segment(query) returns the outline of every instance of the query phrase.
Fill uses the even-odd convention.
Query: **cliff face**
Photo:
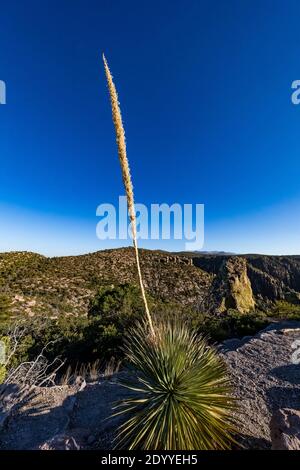
[[[204,256],[198,255],[193,257],[193,264],[215,276],[211,290],[211,297],[215,292],[215,299],[218,298],[217,304],[221,302],[221,309],[219,306],[219,311],[223,311],[229,308],[235,308],[243,313],[253,309],[254,305],[260,308],[266,308],[272,304],[275,300],[285,300],[294,303],[300,303],[300,257],[296,256],[276,256],[254,255],[230,256]]]
[[[247,272],[247,264],[246,260],[240,257],[235,256],[223,259],[220,265],[211,287],[209,295],[206,304],[206,309],[213,312],[222,313],[229,309],[235,309],[243,313],[253,310],[255,306],[255,302],[250,281]]]
[[[227,288],[223,302],[224,310],[231,308],[236,309],[241,312],[247,312],[255,308],[255,302],[252,290],[251,283],[247,274],[247,263],[245,259],[237,257],[227,259],[222,267],[221,274]]]
[[[297,257],[284,257],[250,256],[247,258],[248,264],[248,274],[252,284],[255,295],[264,301],[284,300],[299,303],[300,279],[300,259]]]

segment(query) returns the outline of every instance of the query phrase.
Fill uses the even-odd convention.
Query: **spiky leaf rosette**
[[[117,404],[115,415],[123,415],[126,419],[120,427],[117,437],[117,448],[156,450],[199,450],[226,449],[231,447],[233,430],[232,411],[236,405],[231,395],[231,388],[225,365],[214,349],[209,347],[204,339],[188,329],[184,324],[176,323],[160,323],[155,326],[155,336],[145,334],[145,325],[139,324],[129,333],[125,341],[125,352],[133,370],[129,379],[120,383],[130,390],[128,397]]]

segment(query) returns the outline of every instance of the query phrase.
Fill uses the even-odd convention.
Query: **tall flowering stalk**
[[[164,450],[206,450],[230,448],[235,430],[231,414],[236,402],[231,396],[231,388],[225,364],[213,349],[209,348],[205,340],[189,329],[181,322],[156,322],[154,329],[146,298],[140,267],[136,228],[136,219],[133,190],[126,150],[125,136],[117,93],[107,62],[103,55],[105,71],[111,99],[113,121],[116,131],[116,137],[130,217],[139,281],[151,335],[145,334],[145,322],[141,322],[125,336],[124,353],[136,372],[120,383],[130,391],[127,397],[116,403],[114,416],[127,417],[119,427],[116,439],[116,447],[129,449]]]
[[[153,336],[155,335],[152,319],[149,309],[145,293],[144,285],[140,266],[136,226],[136,216],[134,202],[133,184],[132,183],[129,164],[127,156],[125,134],[117,92],[108,64],[103,53],[103,59],[105,71],[111,102],[113,122],[115,127],[119,159],[121,165],[123,181],[125,187],[130,220],[137,267],[140,287],[150,330]]]

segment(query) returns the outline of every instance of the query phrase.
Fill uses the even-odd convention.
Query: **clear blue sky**
[[[137,203],[205,203],[205,249],[241,252],[300,253],[300,107],[291,103],[291,82],[300,78],[300,2],[291,0],[231,0],[207,1],[59,0],[12,0],[1,4],[0,53],[0,78],[7,84],[7,105],[0,105],[0,251],[26,249],[52,255],[81,253],[123,244],[102,242],[96,239],[96,206],[103,202],[115,203],[123,191],[101,55],[105,51],[118,88],[123,114]],[[168,248],[166,244],[143,242],[143,246]],[[181,243],[173,241],[169,249],[182,249]]]

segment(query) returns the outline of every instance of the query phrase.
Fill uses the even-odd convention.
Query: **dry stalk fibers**
[[[125,187],[130,220],[133,240],[140,287],[145,308],[146,313],[150,328],[151,333],[155,335],[152,320],[147,301],[141,272],[137,240],[136,221],[136,216],[134,202],[134,196],[129,164],[127,156],[126,147],[125,133],[122,120],[121,112],[119,104],[117,91],[113,81],[113,79],[104,54],[103,55],[104,67],[110,95],[113,121],[115,128],[119,159],[121,165],[123,181]]]

